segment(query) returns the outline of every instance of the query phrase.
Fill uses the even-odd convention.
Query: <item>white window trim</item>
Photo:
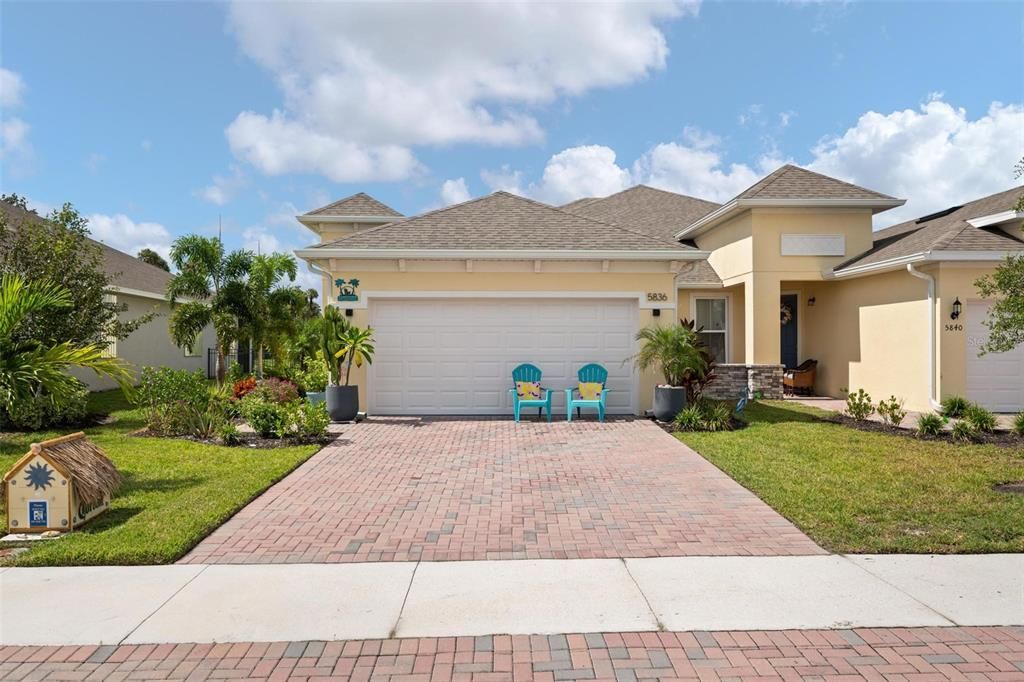
[[[732,297],[730,293],[724,293],[720,294],[690,294],[690,319],[696,323],[696,306],[698,300],[725,300],[725,326],[723,331],[709,331],[706,333],[720,333],[724,334],[725,359],[715,359],[720,364],[725,364],[730,362],[731,318]]]

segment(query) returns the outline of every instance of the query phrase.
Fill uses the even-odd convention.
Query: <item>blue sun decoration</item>
[[[29,466],[26,471],[25,482],[32,486],[33,490],[45,489],[51,486],[53,482],[53,472],[45,463],[41,464],[37,463]]]

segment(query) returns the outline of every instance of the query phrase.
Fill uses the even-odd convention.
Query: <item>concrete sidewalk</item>
[[[685,557],[676,558],[397,563],[253,565],[186,565],[139,567],[9,568],[0,570],[0,645],[41,645],[339,640],[471,635],[678,630],[698,631],[1024,624],[1024,555],[931,556]]]

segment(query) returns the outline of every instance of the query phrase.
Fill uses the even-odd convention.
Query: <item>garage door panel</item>
[[[377,356],[370,370],[370,409],[379,414],[507,414],[512,410],[509,389],[513,367],[527,361],[542,368],[545,386],[555,391],[555,408],[565,410],[562,389],[575,385],[577,369],[588,362],[597,362],[609,369],[610,385],[617,390],[608,396],[609,411],[629,414],[635,410],[633,369],[621,362],[632,354],[632,341],[637,324],[636,302],[608,300],[487,300],[455,299],[374,301],[371,305],[371,323],[377,331]],[[609,319],[622,324],[610,329]]]
[[[988,331],[983,322],[987,317],[988,305],[981,302],[969,302],[967,306],[967,397],[994,411],[1005,412],[1015,412],[1024,409],[1024,345],[1005,353],[991,353],[980,356],[978,354],[988,337]]]

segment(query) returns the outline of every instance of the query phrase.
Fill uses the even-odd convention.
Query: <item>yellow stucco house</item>
[[[341,307],[354,323],[375,327],[377,348],[376,362],[358,376],[362,404],[372,414],[501,414],[511,412],[508,391],[512,366],[528,360],[543,368],[545,385],[555,389],[572,386],[577,368],[598,361],[610,370],[609,412],[641,414],[650,408],[657,376],[638,373],[627,360],[636,351],[634,335],[642,326],[695,318],[718,361],[719,378],[711,387],[719,397],[735,397],[747,390],[780,397],[783,368],[817,359],[816,393],[838,397],[843,389],[866,389],[876,400],[894,394],[915,410],[930,410],[942,396],[958,393],[998,411],[1024,410],[1024,347],[1003,354],[978,356],[987,306],[972,284],[1008,254],[1024,250],[1019,227],[1024,215],[1011,210],[1023,188],[1016,188],[873,233],[872,216],[905,201],[787,164],[722,205],[639,185],[609,197],[582,199],[558,208],[503,192],[407,218],[362,192],[297,217],[319,237],[319,243],[296,253],[323,277],[324,300]]]

